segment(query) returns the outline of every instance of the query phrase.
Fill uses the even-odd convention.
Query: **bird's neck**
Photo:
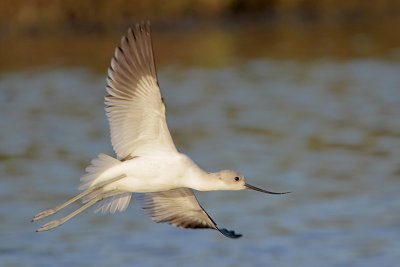
[[[219,179],[218,178],[217,173],[208,173],[202,170],[199,170],[201,171],[194,173],[196,174],[190,176],[187,180],[187,187],[194,189],[198,191],[210,191],[219,190],[218,183]]]

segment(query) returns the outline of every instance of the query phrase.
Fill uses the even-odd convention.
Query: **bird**
[[[46,231],[57,227],[96,204],[95,212],[110,213],[121,212],[126,210],[134,193],[142,196],[142,205],[154,222],[171,224],[181,228],[200,228],[217,230],[225,236],[234,239],[243,236],[234,231],[219,227],[199,203],[193,191],[238,190],[249,189],[269,194],[285,194],[290,192],[272,192],[247,184],[244,175],[232,170],[224,170],[216,172],[208,172],[199,167],[195,162],[176,148],[166,122],[166,106],[159,87],[151,36],[151,26],[149,21],[143,21],[134,25],[121,40],[120,45],[116,48],[109,68],[106,82],[105,111],[109,123],[112,147],[116,154],[115,158],[105,154],[99,154],[85,170],[86,174],[81,177],[79,188],[82,192],[62,204],[38,213],[31,220],[36,221],[52,215],[79,200],[84,204],[64,217],[48,222],[35,231],[39,232]]]

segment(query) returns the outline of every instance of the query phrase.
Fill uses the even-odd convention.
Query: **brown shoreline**
[[[75,14],[77,1],[53,1],[51,6],[46,6],[47,1],[38,0],[32,1],[4,1],[0,7],[0,71],[22,70],[46,66],[75,67],[85,67],[103,73],[109,65],[110,58],[121,37],[130,26],[141,19],[151,19],[154,43],[158,66],[173,65],[189,65],[209,67],[228,66],[244,60],[263,59],[292,60],[311,60],[325,58],[340,60],[352,58],[377,58],[393,60],[400,60],[400,35],[396,33],[400,27],[400,5],[393,1],[384,1],[378,6],[357,0],[346,6],[347,1],[336,1],[338,6],[306,6],[303,1],[276,1],[274,5],[262,5],[257,11],[254,4],[263,1],[248,1],[254,5],[237,7],[227,0],[228,6],[208,10],[207,1],[202,1],[207,8],[193,10],[192,13],[184,13],[186,1],[173,1],[179,4],[175,8],[180,11],[175,13],[170,10],[162,15],[160,9],[153,6],[156,1],[150,1],[148,6],[143,5],[133,8],[123,3],[107,10],[106,1],[94,1],[100,5],[98,12],[90,11],[90,1]],[[291,2],[291,8],[284,5]],[[141,3],[147,1],[135,1]],[[139,15],[140,10],[144,11]]]

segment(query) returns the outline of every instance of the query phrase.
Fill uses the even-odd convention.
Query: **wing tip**
[[[237,239],[243,236],[241,235],[243,234],[238,234],[234,232],[236,231],[226,229],[224,228],[216,228],[220,233],[229,238],[233,239]]]

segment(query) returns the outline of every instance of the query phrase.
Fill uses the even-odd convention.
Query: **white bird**
[[[97,210],[106,213],[122,212],[127,208],[133,193],[144,193],[144,209],[148,210],[153,222],[166,222],[182,228],[208,228],[217,230],[227,237],[236,238],[242,236],[232,231],[220,228],[199,204],[192,190],[202,191],[251,189],[270,194],[284,194],[289,192],[278,193],[267,191],[247,184],[243,175],[231,170],[225,170],[213,173],[207,172],[203,170],[187,156],[177,151],[167,126],[164,101],[161,95],[157,78],[150,31],[150,22],[137,24],[133,30],[129,29],[127,35],[122,38],[120,46],[116,48],[108,73],[105,100],[105,110],[110,126],[112,146],[118,158],[102,154],[98,155],[86,169],[87,174],[83,176],[79,187],[83,192],[57,207],[43,211],[34,216],[32,221],[39,220],[55,213],[81,198],[84,205],[63,218],[49,222],[37,230],[38,232],[52,229],[62,224],[98,202]]]

